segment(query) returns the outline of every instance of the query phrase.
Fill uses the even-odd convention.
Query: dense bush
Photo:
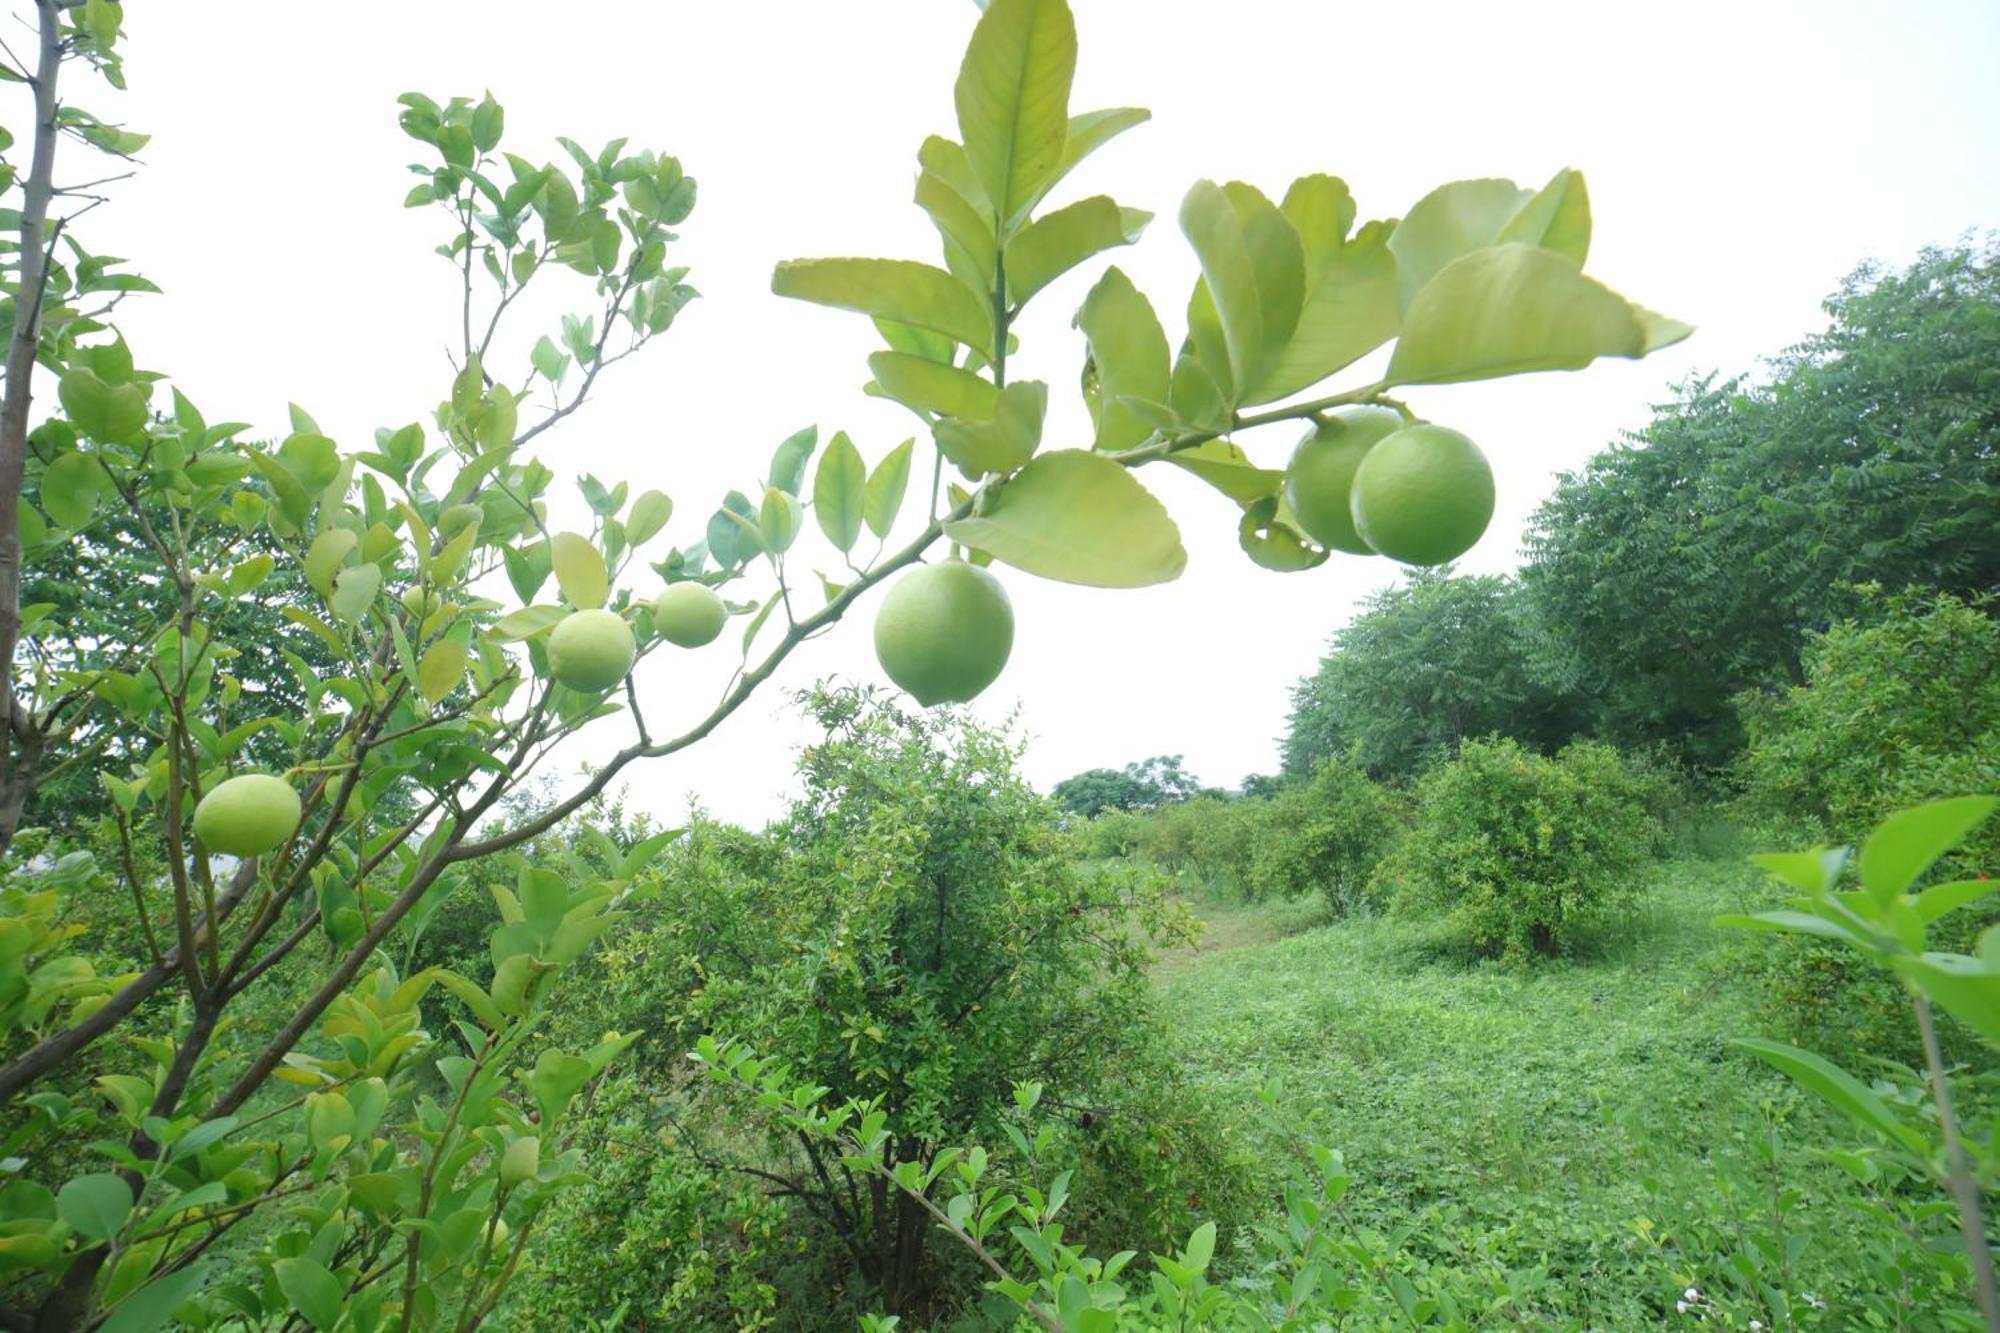
[[[1321,894],[1337,910],[1349,910],[1360,904],[1375,870],[1392,845],[1399,829],[1399,813],[1389,792],[1352,763],[1332,758],[1322,761],[1308,780],[1289,786],[1262,804],[1253,827],[1245,886],[1252,899],[1290,898],[1309,893]]]
[[[2000,624],[1993,601],[1969,602],[1944,594],[1871,595],[1875,618],[1844,621],[1808,644],[1805,686],[1743,704],[1750,740],[1738,770],[1747,814],[1766,823],[1804,822],[1807,834],[1826,842],[1855,844],[1888,812],[1932,798],[2000,790]],[[1901,987],[1826,944],[1790,937],[1746,946],[1764,991],[1768,1020],[1809,1045],[1852,1048],[1907,1058],[1914,1054]],[[2000,826],[1988,826],[1938,872],[1943,875],[1987,873],[2000,864]],[[1938,948],[1969,953],[1977,933],[2000,915],[1988,904],[1956,914],[1937,927]]]
[[[1411,778],[1434,761],[1452,756],[1464,740],[1498,733],[1541,749],[1555,749],[1583,729],[1582,701],[1541,674],[1533,627],[1521,585],[1505,576],[1456,576],[1446,569],[1413,571],[1404,582],[1371,595],[1358,615],[1338,631],[1316,672],[1295,685],[1282,755],[1286,774],[1305,778],[1329,758],[1351,759],[1376,777]]]
[[[1548,759],[1509,739],[1467,742],[1455,760],[1436,766],[1417,785],[1411,830],[1380,868],[1380,889],[1403,912],[1441,915],[1477,954],[1514,960],[1567,953],[1622,895],[1661,837],[1660,822],[1648,808],[1649,779],[1614,751],[1597,743],[1579,742]]]
[[[1163,1238],[1242,1195],[1240,1179],[1194,1097],[1161,1058],[1146,969],[1149,941],[1178,939],[1186,928],[1158,876],[1141,866],[1080,860],[1055,808],[1019,778],[1014,739],[948,714],[910,714],[859,691],[815,692],[808,704],[826,734],[800,760],[804,791],[786,819],[758,837],[700,820],[661,858],[651,900],[634,906],[632,924],[593,958],[593,999],[562,1016],[565,1026],[642,1028],[653,1034],[586,1117],[584,1132],[620,1160],[563,1215],[573,1240],[552,1246],[539,1281],[578,1313],[603,1318],[622,1301],[647,1319],[740,1326],[771,1304],[864,1302],[879,1310],[939,1309],[966,1288],[962,1256],[934,1251],[934,1228],[917,1202],[856,1180],[846,1165],[796,1136],[744,1134],[741,1107],[716,1105],[717,1091],[690,1083],[684,1055],[704,1034],[740,1035],[838,1099],[880,1100],[897,1156],[924,1159],[972,1135],[992,1135],[1016,1079],[1036,1078],[1069,1125],[1060,1147],[1091,1174],[1121,1182],[1102,1219],[1129,1236],[1136,1220]],[[600,1272],[606,1251],[624,1255],[612,1280]]]

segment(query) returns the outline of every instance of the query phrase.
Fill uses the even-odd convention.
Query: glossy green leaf
[[[1283,471],[1258,468],[1241,448],[1225,440],[1211,440],[1193,448],[1177,450],[1167,456],[1166,461],[1195,475],[1240,505],[1248,505],[1276,494],[1284,479]]]
[[[1913,1152],[1928,1155],[1928,1145],[1922,1135],[1899,1119],[1886,1103],[1870,1089],[1824,1058],[1780,1042],[1746,1037],[1731,1043],[1752,1053],[1865,1128],[1869,1128]]]
[[[919,175],[913,199],[930,217],[940,235],[948,269],[978,294],[990,293],[995,272],[996,241],[990,212],[974,201],[978,194],[977,187],[966,178],[961,149],[947,140],[934,139],[956,155],[956,169],[950,177],[927,166]],[[962,181],[964,189],[952,181]]]
[[[344,1284],[322,1265],[312,1259],[300,1256],[275,1260],[273,1274],[280,1290],[298,1313],[320,1333],[328,1333],[340,1320],[345,1289]]]
[[[1000,390],[991,420],[942,419],[933,427],[935,442],[948,460],[971,474],[1010,472],[1028,461],[1039,446],[1047,405],[1047,385],[1038,381],[1017,381]]]
[[[116,1304],[98,1329],[98,1333],[153,1333],[168,1326],[176,1309],[198,1291],[208,1276],[206,1268],[197,1264],[161,1277],[137,1289]]]
[[[829,541],[842,552],[850,551],[858,539],[863,523],[866,504],[867,474],[865,462],[845,431],[835,433],[822,456],[814,475],[812,502],[816,520]]]
[[[1164,403],[1170,395],[1170,353],[1165,334],[1149,301],[1116,266],[1108,268],[1086,296],[1074,322],[1085,336],[1089,357],[1085,391],[1095,427],[1095,448],[1112,452],[1134,447],[1150,436],[1154,428],[1121,400],[1129,397]]]
[[[781,262],[774,271],[771,288],[778,295],[852,310],[947,335],[989,357],[992,352],[992,311],[949,272],[920,263],[900,260],[832,258]]]
[[[1179,222],[1200,260],[1206,292],[1216,315],[1227,356],[1226,367],[1210,363],[1212,372],[1226,372],[1233,387],[1260,385],[1281,356],[1297,324],[1304,296],[1304,251],[1291,222],[1252,187],[1233,182],[1224,188],[1203,180],[1191,188],[1183,203]]]
[[[98,460],[83,451],[70,450],[56,457],[43,472],[39,491],[42,507],[59,527],[75,531],[87,525],[97,509],[101,496],[110,489],[110,480]]]
[[[521,608],[502,617],[488,631],[488,636],[496,642],[513,642],[522,641],[545,634],[571,613],[566,607],[540,605]]]
[[[888,398],[933,415],[982,419],[991,416],[999,393],[990,381],[971,372],[901,351],[872,352],[867,360],[877,384]]]
[[[1302,535],[1280,516],[1281,497],[1273,493],[1247,504],[1238,528],[1239,544],[1253,562],[1264,568],[1279,572],[1299,572],[1325,563],[1330,553],[1306,542]]]
[[[1153,214],[1140,210],[1122,208],[1105,195],[1083,199],[1036,219],[1016,234],[1006,247],[1007,299],[1017,309],[1059,276],[1103,251],[1137,241]]]
[[[309,584],[324,597],[331,597],[335,576],[359,544],[359,535],[348,528],[329,528],[320,532],[308,549],[303,561],[303,571]]]
[[[424,654],[419,663],[417,673],[419,690],[425,699],[434,704],[448,696],[463,679],[468,660],[468,650],[465,644],[455,639],[445,638],[437,641]]]
[[[1026,211],[1054,177],[1062,161],[1067,136],[1069,96],[1077,53],[1075,26],[1066,0],[992,0],[976,25],[954,88],[954,102],[966,157],[986,199],[1004,226]]]
[[[1581,273],[1560,255],[1520,243],[1509,243],[1472,252],[1453,262],[1423,289],[1409,309],[1386,376],[1391,384],[1442,384],[1547,370],[1579,369],[1601,356],[1642,357],[1689,336],[1691,327],[1632,304]]]
[[[672,513],[672,501],[666,494],[657,490],[647,490],[633,500],[625,521],[625,534],[627,542],[634,547],[644,544],[663,530]]]
[[[879,539],[887,540],[906,495],[915,440],[906,440],[895,448],[878,463],[868,479],[865,492],[864,517],[868,527]]]
[[[808,426],[785,439],[775,451],[770,468],[768,484],[793,496],[799,495],[803,482],[805,467],[817,445],[818,435],[817,426]]]
[[[1749,857],[1750,861],[1808,896],[1815,896],[1832,891],[1850,857],[1849,848],[1821,848],[1812,852],[1759,854]]]
[[[551,564],[561,592],[573,607],[580,609],[594,609],[604,607],[609,588],[607,568],[602,554],[590,540],[576,533],[562,532],[554,535],[550,542]]]
[[[1913,906],[1920,919],[1928,925],[1949,913],[2000,890],[2000,880],[1986,879],[1958,881],[1935,885],[1925,890],[1916,899]]]
[[[1946,1011],[1978,1033],[1989,1045],[2000,1046],[2000,973],[1990,959],[1995,930],[1989,929],[1981,938],[1981,958],[1941,953],[1928,953],[1919,958],[1901,957],[1891,960],[1894,969]]]
[[[113,1173],[95,1173],[76,1177],[68,1181],[56,1194],[56,1214],[85,1240],[93,1244],[107,1243],[119,1234],[129,1218],[134,1205],[133,1195],[123,1178]]]
[[[803,508],[795,495],[774,485],[767,488],[760,507],[759,522],[759,533],[764,550],[774,555],[782,554],[789,549],[803,526]]]
[[[1069,118],[1063,152],[1056,172],[1050,183],[1051,187],[1083,160],[1112,139],[1126,131],[1151,119],[1151,112],[1143,108],[1124,107],[1103,109],[1078,114]]]
[[[1972,831],[1992,815],[2000,801],[1987,796],[1969,796],[1929,802],[1891,814],[1878,825],[1862,847],[1858,864],[1865,893],[1880,904],[1908,890],[1938,858],[1958,845]]]
[[[1807,934],[1835,940],[1852,945],[1858,943],[1855,934],[1834,921],[1811,913],[1792,910],[1775,910],[1756,914],[1724,914],[1713,917],[1711,923],[1717,927],[1774,933],[1792,933]]]
[[[383,579],[381,568],[373,564],[360,564],[341,570],[335,577],[332,593],[329,599],[329,607],[337,619],[350,623],[357,623],[366,615],[381,587]]]
[[[1561,255],[1581,268],[1587,259],[1592,228],[1588,195],[1582,173],[1565,167],[1520,207],[1501,229],[1495,240],[1502,242],[1521,241]]]
[[[1293,335],[1266,376],[1243,400],[1252,404],[1279,400],[1311,386],[1353,363],[1397,335],[1401,320],[1396,291],[1397,266],[1387,244],[1396,224],[1373,221],[1349,237],[1355,207],[1343,182],[1329,176],[1311,176],[1295,181],[1281,206],[1301,240],[1305,266],[1305,295]]]
[[[150,413],[144,390],[138,383],[109,384],[92,369],[73,365],[62,376],[58,384],[58,398],[69,420],[82,435],[102,443],[137,444],[142,438]]]
[[[1067,449],[1036,457],[997,491],[982,513],[944,525],[948,537],[1026,572],[1060,581],[1100,587],[1136,587],[1171,581],[1183,571],[1186,558],[1177,528],[1163,506],[1123,467],[1095,453]]]
[[[1490,178],[1450,182],[1431,191],[1410,208],[1387,242],[1398,266],[1398,303],[1407,310],[1423,287],[1452,262],[1473,251],[1494,245],[1511,219],[1534,196],[1511,181]]]

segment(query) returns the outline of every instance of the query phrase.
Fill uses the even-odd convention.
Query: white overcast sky
[[[545,456],[564,481],[582,470],[668,490],[678,506],[666,540],[689,542],[725,490],[760,478],[776,441],[806,423],[849,430],[871,461],[912,431],[910,417],[859,392],[874,334],[862,318],[778,300],[767,289],[774,260],[841,253],[936,259],[934,232],[910,200],[916,146],[928,132],[954,133],[950,85],[976,12],[969,0],[528,3],[510,0],[279,4],[129,4],[129,95],[83,95],[82,104],[154,135],[142,175],[84,224],[93,249],[132,257],[168,294],[132,302],[120,318],[142,365],[169,373],[208,414],[282,432],[287,401],[301,402],[345,447],[364,447],[376,427],[426,418],[448,385],[457,275],[432,253],[444,220],[399,208],[419,148],[395,128],[397,93],[493,94],[507,106],[508,148],[543,160],[563,133],[594,147],[615,135],[680,156],[701,194],[674,256],[704,293],[666,340],[608,374],[594,403],[551,437]],[[2000,223],[2000,7],[1988,0],[1857,3],[1686,0],[1670,5],[1075,0],[1081,52],[1073,109],[1143,104],[1155,119],[1098,154],[1058,199],[1100,192],[1161,215],[1140,247],[1116,254],[1177,336],[1194,262],[1172,219],[1195,178],[1248,179],[1276,197],[1294,176],[1325,170],[1348,180],[1366,217],[1393,216],[1443,180],[1494,174],[1537,185],[1565,164],[1587,172],[1597,223],[1589,271],[1627,295],[1698,326],[1694,339],[1649,361],[1411,394],[1417,409],[1478,439],[1500,478],[1499,514],[1465,569],[1511,569],[1522,522],[1561,470],[1579,465],[1695,369],[1742,370],[1816,326],[1819,300],[1864,255],[1900,263],[1922,245]],[[1235,547],[1235,510],[1190,478],[1144,471],[1180,520],[1190,559],[1180,582],[1132,594],[1007,578],[1019,625],[1012,663],[978,709],[995,718],[1020,705],[1036,781],[1170,751],[1222,785],[1274,766],[1289,690],[1360,598],[1396,577],[1384,562],[1342,558],[1310,573],[1282,577],[1253,568]],[[718,815],[754,822],[780,808],[800,730],[781,693],[825,672],[873,680],[869,609],[800,655],[708,743],[632,775],[633,797],[669,815],[693,793]],[[1015,373],[1052,384],[1051,445],[1081,440],[1080,343],[1067,321],[1101,263],[1052,286],[1031,308]],[[706,713],[734,662],[720,646],[651,659],[641,677],[656,734]],[[1298,431],[1287,425],[1241,441],[1279,466]]]

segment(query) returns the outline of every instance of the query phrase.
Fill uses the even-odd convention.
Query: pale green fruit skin
[[[292,786],[281,778],[266,774],[247,774],[227,779],[206,793],[196,807],[192,823],[197,837],[206,849],[248,858],[263,855],[281,846],[297,827],[301,816],[301,799]]]
[[[1376,554],[1355,529],[1350,503],[1351,484],[1357,466],[1377,442],[1403,428],[1405,419],[1394,410],[1370,405],[1336,410],[1299,441],[1287,468],[1284,485],[1285,498],[1302,531],[1320,545],[1359,556]]]
[[[1483,534],[1493,514],[1495,493],[1492,471],[1481,451],[1463,434],[1441,426],[1422,424],[1404,428],[1375,444],[1356,469],[1351,492],[1352,515],[1357,532],[1374,550],[1402,563],[1429,566],[1451,562],[1472,548]]]
[[[556,625],[549,635],[547,646],[551,672],[560,683],[583,693],[597,693],[618,684],[629,673],[636,656],[635,638],[630,626],[616,613],[602,609],[577,610]]]
[[[712,642],[720,635],[728,617],[728,611],[722,599],[711,589],[699,583],[684,582],[669,585],[654,602],[653,621],[657,633],[667,641],[683,648],[698,648]]]
[[[874,637],[878,661],[890,679],[924,706],[970,701],[996,680],[1008,661],[1014,634],[1013,612],[1005,588],[990,572],[959,559],[919,568],[903,576],[884,596],[875,620]]]

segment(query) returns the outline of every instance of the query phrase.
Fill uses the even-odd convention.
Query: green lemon
[[[1320,421],[1299,443],[1285,472],[1284,497],[1305,534],[1320,544],[1347,553],[1367,555],[1376,553],[1356,532],[1350,509],[1350,490],[1354,474],[1364,455],[1380,440],[1404,427],[1402,414],[1386,407],[1364,406],[1338,410]]]
[[[1003,586],[989,571],[958,559],[918,568],[903,576],[884,596],[873,629],[878,660],[889,678],[925,706],[972,700],[1000,675],[1010,654],[1014,627],[1010,601]]]
[[[196,807],[193,819],[194,832],[206,849],[247,858],[262,855],[282,845],[299,825],[302,801],[292,786],[281,778],[266,774],[247,774],[225,780],[206,793]]]
[[[696,582],[681,582],[668,586],[655,601],[653,611],[654,627],[661,637],[680,647],[697,648],[714,641],[720,634],[727,619],[728,611],[721,598],[710,588]]]
[[[616,613],[602,609],[578,610],[557,624],[549,636],[547,648],[551,671],[561,684],[584,693],[596,693],[613,687],[628,674],[635,659],[635,638],[629,625]]]
[[[1495,495],[1493,475],[1482,452],[1462,433],[1443,427],[1422,423],[1399,430],[1378,442],[1356,467],[1351,490],[1351,510],[1356,532],[1375,551],[1409,565],[1438,565],[1454,560],[1476,545],[1492,517]]]

